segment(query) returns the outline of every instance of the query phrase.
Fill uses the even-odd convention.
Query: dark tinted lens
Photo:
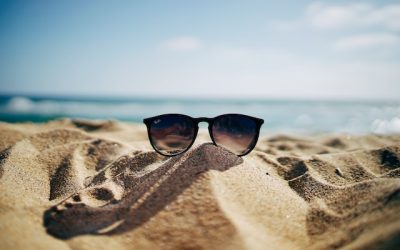
[[[225,148],[234,153],[238,155],[242,155],[248,153],[255,141],[258,134],[258,130],[256,122],[251,118],[245,116],[239,115],[225,115],[217,118],[214,122],[212,128],[212,132],[214,140],[217,145]]]
[[[184,116],[174,115],[169,115],[167,116],[161,116],[151,121],[149,130],[152,143],[155,148],[162,153],[166,155],[172,155],[180,153],[184,151],[189,147],[193,140],[195,135],[195,126],[193,122],[190,118]]]

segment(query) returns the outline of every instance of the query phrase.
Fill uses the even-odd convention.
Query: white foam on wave
[[[373,133],[380,134],[400,134],[400,117],[395,117],[390,120],[384,120],[378,119],[374,120],[371,126],[371,129]]]
[[[0,108],[0,112],[19,114],[55,115],[78,117],[100,117],[104,118],[111,117],[116,117],[147,116],[153,112],[162,112],[167,113],[172,111],[175,112],[184,112],[182,105],[171,103],[166,103],[162,105],[158,104],[150,104],[133,102],[121,103],[96,102],[84,101],[86,102],[78,101],[67,101],[45,100],[41,100],[35,101],[25,97],[13,97],[8,101],[6,105]]]
[[[21,97],[14,97],[7,103],[6,107],[6,110],[10,111],[19,112],[30,112],[33,110],[35,105],[33,101],[32,102],[29,98]]]

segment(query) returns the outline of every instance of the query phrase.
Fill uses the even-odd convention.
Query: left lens
[[[211,130],[214,141],[217,145],[225,148],[237,155],[243,155],[248,153],[253,147],[257,139],[258,133],[258,127],[256,121],[252,118],[247,116],[236,114],[230,114],[217,117],[214,121],[212,125]]]
[[[177,115],[165,115],[154,118],[149,125],[149,132],[150,138],[154,148],[161,153],[165,155],[175,155],[184,152],[192,143],[195,138],[196,130],[196,126],[190,117],[182,115]]]

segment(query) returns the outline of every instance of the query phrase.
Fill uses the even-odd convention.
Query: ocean
[[[262,133],[316,134],[321,133],[339,133],[362,134],[372,133],[381,134],[393,134],[400,133],[400,101],[330,101],[278,100],[242,99],[238,100],[222,99],[177,99],[155,98],[121,98],[75,97],[29,96],[1,95],[0,100],[0,121],[9,122],[44,122],[54,119],[68,118],[111,119],[133,122],[142,122],[143,118],[166,113],[182,113],[195,117],[202,116],[211,117],[226,113],[242,113],[262,118],[266,121],[262,128]]]

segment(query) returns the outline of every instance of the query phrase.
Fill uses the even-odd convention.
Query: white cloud
[[[161,47],[166,49],[168,50],[185,52],[188,51],[193,51],[198,49],[202,47],[202,46],[201,42],[197,39],[192,37],[176,37],[178,38],[173,38],[162,42]]]
[[[309,5],[306,11],[306,21],[310,23],[313,26],[319,28],[335,28],[343,26],[350,23],[358,22],[358,18],[360,15],[370,11],[371,10],[371,6],[364,4],[353,4],[341,6],[335,6],[329,5],[322,3],[314,3]]]
[[[338,50],[352,50],[365,49],[375,47],[374,48],[391,46],[400,44],[400,38],[396,35],[389,33],[370,33],[366,34],[356,35],[342,38],[336,41],[333,47]]]
[[[325,3],[313,3],[307,7],[305,21],[314,27],[322,29],[344,28],[355,27],[375,27],[373,26],[384,28],[390,30],[400,30],[400,4],[395,4],[378,7],[370,4],[356,3],[341,5],[332,5]]]
[[[362,50],[373,48],[381,54],[389,55],[391,49],[396,48],[400,45],[400,4],[388,4],[380,6],[368,3],[356,3],[334,4],[327,2],[314,2],[307,6],[302,16],[297,19],[291,20],[276,20],[270,22],[270,26],[280,31],[301,31],[305,32],[310,30],[323,32],[331,36],[337,36],[333,41],[332,47],[337,51]],[[350,31],[353,35],[348,35]],[[343,37],[343,33],[348,34]],[[342,33],[342,38],[339,34]]]
[[[376,6],[371,4],[363,3],[333,4],[321,2],[314,2],[306,7],[305,12],[299,19],[289,20],[275,20],[270,22],[270,26],[271,26],[277,29],[282,29],[286,30],[291,29],[295,29],[304,26],[323,30],[357,28],[371,28],[375,27],[393,31],[400,31],[400,4],[395,4],[380,6]]]

